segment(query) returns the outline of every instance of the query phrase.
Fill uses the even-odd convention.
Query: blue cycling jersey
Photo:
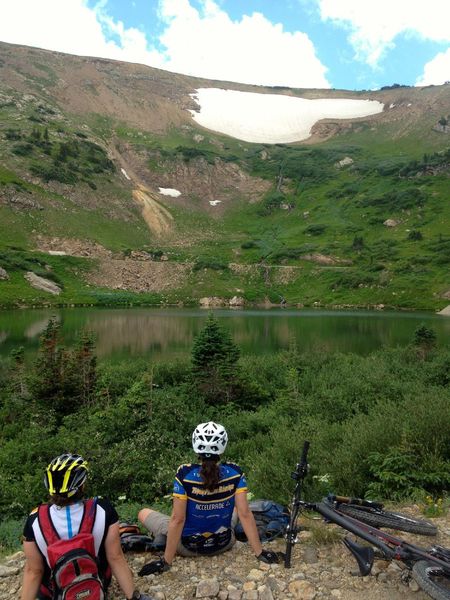
[[[231,520],[235,502],[235,494],[247,492],[247,485],[245,477],[240,467],[232,463],[224,463],[219,465],[219,485],[212,491],[208,490],[200,477],[200,464],[190,464],[179,466],[174,482],[173,496],[187,501],[185,524],[182,533],[182,544],[189,549],[204,554],[216,551],[227,546],[230,542],[232,537]]]

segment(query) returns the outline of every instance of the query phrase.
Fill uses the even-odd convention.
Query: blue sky
[[[0,22],[0,40],[77,54],[107,57],[144,64],[192,75],[263,85],[279,85],[293,87],[328,87],[350,89],[374,89],[395,83],[414,85],[440,84],[450,79],[450,1],[444,0],[296,0],[2,0],[2,18]]]

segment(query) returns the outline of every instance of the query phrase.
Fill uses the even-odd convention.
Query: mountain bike
[[[323,516],[326,521],[334,523],[370,544],[364,547],[346,536],[343,541],[356,560],[362,576],[370,574],[375,558],[400,561],[407,567],[418,584],[428,595],[436,600],[450,600],[450,550],[437,545],[425,549],[398,538],[360,519],[359,514],[369,513],[365,510],[358,514],[358,518],[342,512],[342,503],[334,497],[325,498],[322,502],[312,503],[301,500],[302,485],[308,471],[307,456],[309,448],[309,442],[305,442],[300,460],[291,476],[297,481],[290,509],[290,521],[286,534],[285,568],[291,567],[292,548],[297,541],[298,526],[296,522],[301,511],[314,511]],[[367,508],[372,508],[373,504],[377,505],[375,510],[381,510],[378,503],[371,503]]]

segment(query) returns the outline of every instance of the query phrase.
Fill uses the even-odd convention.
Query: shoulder
[[[104,512],[105,516],[105,522],[107,526],[118,522],[119,518],[118,514],[116,510],[113,505],[108,498],[97,497],[96,500],[97,506],[101,508]]]
[[[176,477],[180,482],[184,479],[190,474],[199,469],[199,465],[198,464],[186,463],[188,464],[183,464],[178,467],[175,478]]]
[[[239,475],[243,475],[243,470],[237,464],[230,462],[224,462],[221,466],[221,470],[224,474],[225,475],[229,477],[237,474]]]
[[[34,541],[34,537],[33,525],[38,515],[39,506],[33,509],[28,516],[25,523],[23,531],[23,535],[26,541]]]

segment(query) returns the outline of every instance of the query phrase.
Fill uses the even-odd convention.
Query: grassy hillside
[[[302,144],[249,144],[196,127],[186,110],[196,87],[220,84],[176,75],[136,65],[65,56],[57,53],[0,45],[0,265],[10,278],[0,279],[0,305],[139,303],[197,303],[202,296],[216,296],[227,299],[237,295],[249,302],[286,300],[289,304],[335,306],[388,306],[437,310],[448,304],[450,249],[450,207],[449,203],[450,135],[444,125],[450,114],[450,87],[397,88],[366,94],[385,103],[385,111],[375,117],[345,121],[326,121],[315,125],[311,139]],[[31,287],[23,276],[28,270],[53,280],[63,289],[57,297]],[[358,97],[362,92],[287,91],[307,97]],[[181,190],[179,199],[158,194],[159,186]],[[144,201],[136,199],[136,189],[146,191]]]

